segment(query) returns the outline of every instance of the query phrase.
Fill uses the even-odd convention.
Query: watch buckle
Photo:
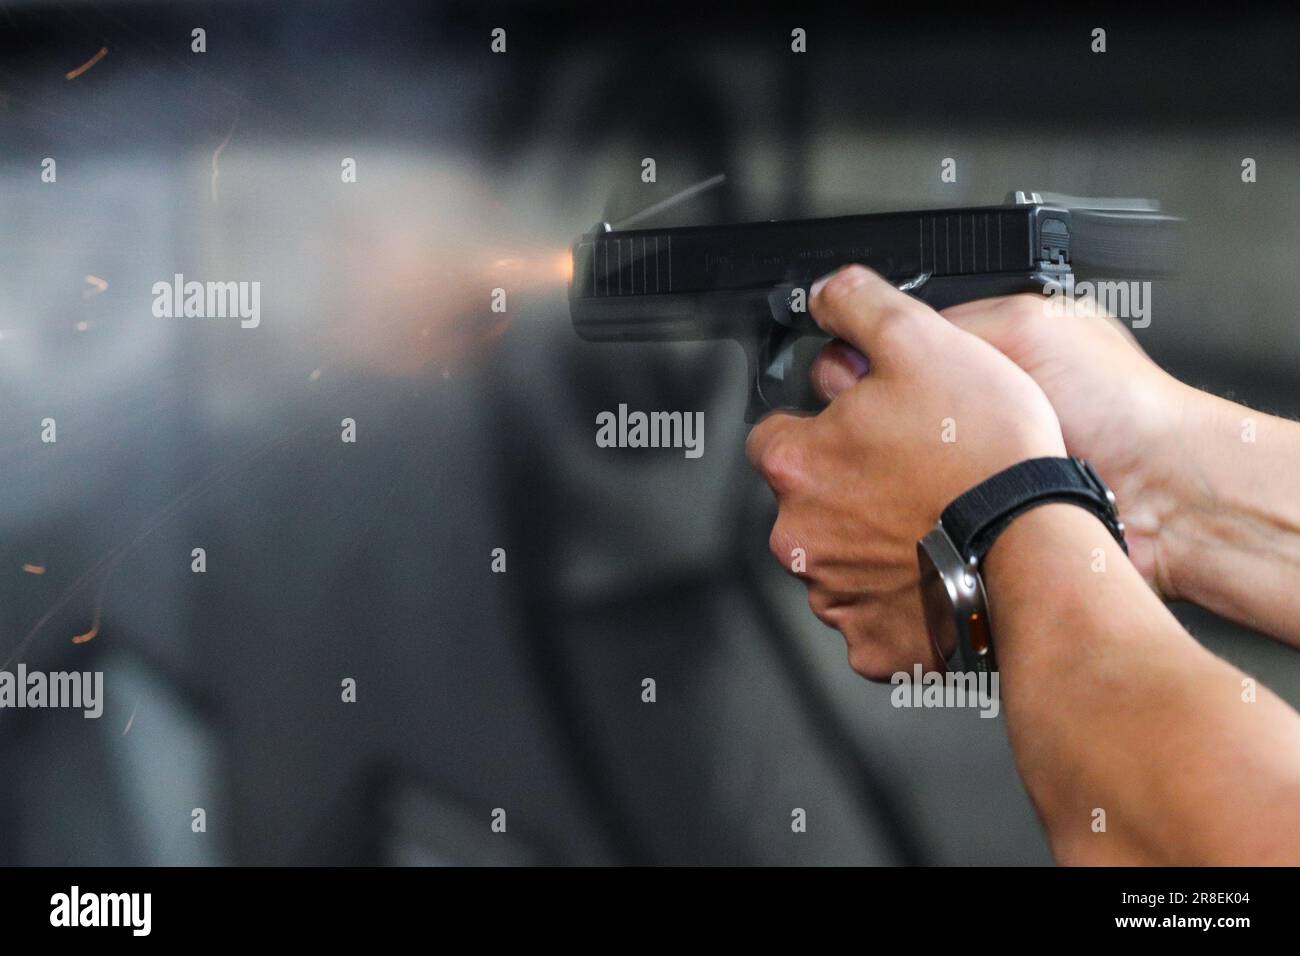
[[[1124,552],[1128,554],[1128,544],[1126,538],[1126,527],[1119,517],[1117,499],[1113,492],[1087,460],[1079,458],[1072,459],[1087,482],[1095,492],[1102,496],[1106,502],[1106,512],[1115,537]]]
[[[1088,483],[1097,494],[1105,499],[1109,516],[1118,523],[1118,511],[1117,500],[1113,492],[1100,477],[1091,463],[1084,459],[1074,458],[1075,462]]]

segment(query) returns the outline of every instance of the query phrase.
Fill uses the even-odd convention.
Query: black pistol
[[[1051,194],[1014,192],[1002,206],[883,213],[830,218],[655,229],[615,230],[604,222],[574,242],[569,293],[571,317],[577,334],[592,342],[736,339],[745,349],[749,363],[750,393],[745,416],[750,423],[773,408],[817,410],[821,404],[812,389],[807,370],[826,339],[808,312],[808,287],[818,278],[851,262],[866,265],[936,309],[975,299],[1055,288],[1072,291],[1076,275],[1123,279],[1168,274],[1177,266],[1180,222],[1146,200],[1083,199]]]

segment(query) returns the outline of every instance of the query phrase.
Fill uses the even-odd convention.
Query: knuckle
[[[753,426],[745,442],[745,454],[754,469],[759,470],[759,452],[764,446],[764,437],[771,428],[770,420],[766,419]]]
[[[791,564],[793,551],[798,547],[797,540],[778,522],[773,528],[769,536],[768,545],[770,551],[779,562],[789,570]]]
[[[867,641],[850,641],[848,648],[848,658],[851,669],[861,677],[874,682],[885,682],[890,680],[895,670],[887,655],[875,644]]]
[[[1007,321],[1018,329],[1027,326],[1035,324],[1043,317],[1047,310],[1055,306],[1057,299],[1031,293],[1024,293],[1012,297],[1006,301],[1003,307],[1007,312]]]
[[[1095,295],[1086,295],[1076,300],[1074,312],[1076,317],[1088,319],[1104,319],[1117,320],[1115,316],[1106,304],[1099,302]]]
[[[778,495],[788,494],[804,486],[806,479],[806,465],[804,451],[798,443],[786,437],[777,437],[771,441],[761,454],[758,463],[759,472]]]
[[[867,272],[865,268],[859,265],[850,265],[841,269],[828,279],[820,291],[819,297],[822,302],[834,306],[842,305],[851,299],[856,288],[860,286],[867,276]]]
[[[906,349],[914,344],[921,330],[914,309],[907,303],[895,303],[883,308],[878,319],[877,344],[883,350],[892,354]]]
[[[823,624],[834,629],[840,629],[840,617],[836,612],[836,606],[830,596],[823,590],[815,588],[808,591],[808,604],[814,616]]]

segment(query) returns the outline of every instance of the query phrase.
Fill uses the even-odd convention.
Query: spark
[[[79,642],[90,640],[98,633],[104,594],[117,568],[130,553],[167,521],[177,515],[231,472],[265,456],[271,450],[285,447],[289,440],[305,432],[310,425],[303,425],[287,434],[256,443],[230,460],[213,468],[203,477],[140,523],[136,534],[129,540],[113,548],[93,566],[79,576],[29,629],[0,664],[0,669],[7,669],[16,660],[21,658],[41,631],[57,613],[72,600],[97,573],[104,572],[95,604],[94,624],[91,631],[74,639]]]
[[[94,66],[108,54],[108,47],[103,47],[87,61],[77,68],[65,74],[65,79],[70,81],[76,79]]]
[[[87,331],[90,327],[90,322],[83,320],[77,323],[75,327],[76,331],[83,332]]]
[[[322,374],[322,368],[315,368],[309,375],[309,381],[314,382],[319,380]]]
[[[87,298],[92,295],[100,294],[107,290],[108,286],[107,281],[99,277],[92,275],[85,275],[84,280],[91,288],[84,290],[83,294],[83,298]]]
[[[43,565],[31,563],[26,563],[22,566],[22,570],[27,573],[35,575],[42,575],[46,573],[47,568]]]
[[[72,638],[72,643],[77,644],[82,644],[94,639],[98,635],[100,627],[100,616],[99,609],[97,606],[92,626],[87,632],[77,635]]]
[[[137,700],[129,717],[127,724],[122,732],[121,736],[125,736],[130,730],[133,724],[139,704],[139,700]]]
[[[213,155],[212,160],[211,193],[213,202],[217,202],[218,198],[219,158],[221,153],[231,140],[239,118],[236,118],[225,138],[216,149]]]

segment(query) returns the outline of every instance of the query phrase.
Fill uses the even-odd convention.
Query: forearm
[[[1182,435],[1168,460],[1155,470],[1157,487],[1153,497],[1167,503],[1160,520],[1158,584],[1167,597],[1184,599],[1300,647],[1300,610],[1295,603],[1300,591],[1300,424],[1273,417],[1207,394],[1187,390]]]
[[[1052,504],[1018,518],[990,551],[984,569],[1001,669],[1004,711],[1020,771],[1047,829],[1058,860],[1073,863],[1237,863],[1300,862],[1300,841],[1294,824],[1300,811],[1300,717],[1262,687],[1251,704],[1243,700],[1243,675],[1201,648],[1179,625],[1116,546],[1100,522],[1077,507]],[[1105,832],[1096,831],[1099,810],[1104,812]]]

